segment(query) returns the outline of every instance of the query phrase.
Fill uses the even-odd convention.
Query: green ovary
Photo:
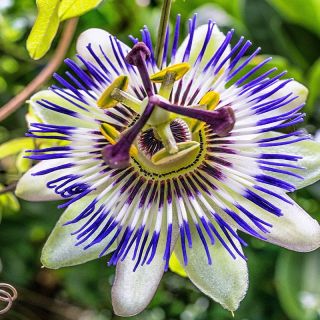
[[[158,164],[150,159],[139,149],[138,155],[131,158],[132,159],[131,164],[143,175],[148,179],[152,178],[154,179],[165,180],[169,178],[179,177],[178,176],[195,170],[202,163],[205,158],[206,150],[206,142],[204,130],[200,130],[192,136],[192,141],[187,142],[186,148],[183,148],[175,154],[171,155],[166,155],[171,158],[167,161],[160,161]],[[162,148],[161,152],[164,152]],[[178,144],[178,146],[182,144]]]

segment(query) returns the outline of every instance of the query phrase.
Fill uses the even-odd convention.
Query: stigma
[[[170,66],[150,75],[147,63],[151,55],[149,48],[142,42],[137,42],[127,56],[125,61],[134,67],[140,77],[146,97],[141,101],[130,93],[130,82],[127,76],[121,75],[115,79],[105,90],[97,101],[97,106],[103,109],[113,108],[119,103],[129,108],[138,114],[138,120],[123,132],[119,132],[109,124],[101,124],[100,131],[109,143],[102,151],[102,156],[106,164],[113,168],[118,169],[130,166],[131,158],[141,153],[150,158],[154,165],[163,165],[173,161],[177,161],[195,150],[198,146],[198,142],[192,140],[195,133],[202,129],[205,125],[209,125],[211,130],[218,136],[227,136],[233,129],[236,119],[231,106],[218,107],[220,98],[219,92],[209,91],[195,105],[178,105],[171,102],[172,91],[177,82],[182,81],[191,68],[189,64],[184,62]],[[177,123],[183,123],[185,136],[177,136],[173,129],[177,127]],[[152,136],[152,140],[145,139]]]

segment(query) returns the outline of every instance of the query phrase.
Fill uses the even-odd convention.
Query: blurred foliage
[[[2,319],[50,320],[54,319],[65,320],[97,320],[118,319],[112,314],[110,292],[115,269],[107,267],[106,259],[96,260],[80,266],[55,270],[41,269],[39,258],[42,246],[61,213],[56,207],[58,203],[36,203],[18,202],[12,192],[3,192],[12,186],[30,165],[20,154],[34,142],[23,137],[27,127],[25,117],[28,106],[24,106],[0,124],[0,213],[2,217],[0,228],[0,255],[2,263],[1,281],[9,282],[17,287],[20,295],[12,310]],[[200,24],[210,18],[216,21],[223,30],[235,27],[237,38],[242,35],[252,40],[255,47],[261,46],[263,54],[275,56],[270,66],[277,66],[279,71],[288,70],[288,77],[294,77],[310,88],[310,96],[306,106],[308,131],[314,134],[320,126],[320,61],[319,57],[320,47],[320,5],[318,0],[210,0],[175,0],[172,10],[172,18],[180,12],[184,21],[184,33],[189,18],[197,11]],[[249,259],[250,285],[248,294],[235,314],[235,319],[270,320],[320,320],[319,304],[320,298],[320,251],[309,254],[290,253],[284,249],[244,236],[251,246],[245,250]],[[0,100],[1,106],[15,95],[34,78],[46,64],[58,42],[60,29],[50,52],[40,61],[31,60],[26,49],[26,41],[38,12],[34,0],[0,0]],[[214,319],[223,320],[232,319],[232,315],[203,295],[185,278],[169,272],[165,276],[148,310],[132,319],[162,320],[166,319],[197,320]],[[88,28],[104,28],[129,44],[128,33],[138,37],[140,28],[145,24],[149,26],[155,39],[160,14],[161,0],[105,0],[98,8],[89,12],[80,18],[77,35]],[[295,200],[319,221],[320,218],[320,184],[318,183],[294,194]],[[67,56],[73,57],[75,51],[75,40]],[[261,56],[251,63],[257,64]],[[62,65],[60,72],[65,71]]]
[[[36,60],[40,59],[47,53],[51,46],[51,44],[58,30],[60,22],[72,18],[77,17],[89,11],[97,6],[102,0],[52,0],[48,2],[47,0],[37,0],[38,14],[27,41],[27,49],[31,57]]]
[[[319,272],[320,256],[318,252],[314,252],[305,254],[302,260],[300,255],[293,252],[285,252],[280,256],[278,263],[276,273],[277,284],[279,293],[279,297],[283,304],[285,310],[292,319],[303,320],[316,319],[320,314],[320,291],[319,282],[314,280],[319,279]]]

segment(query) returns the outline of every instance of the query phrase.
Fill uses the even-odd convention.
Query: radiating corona
[[[234,30],[230,31],[224,36],[212,21],[196,29],[196,16],[189,21],[189,34],[179,48],[180,20],[178,15],[171,42],[168,30],[163,52],[162,63],[158,68],[154,55],[150,32],[144,26],[141,40],[130,37],[134,45],[130,48],[108,33],[94,29],[81,36],[78,57],[85,70],[72,60],[65,59],[69,70],[64,76],[54,75],[62,87],[54,86],[48,91],[34,95],[31,106],[43,117],[43,123],[32,123],[27,136],[39,139],[58,139],[65,143],[43,149],[29,150],[28,157],[39,162],[19,182],[17,192],[22,198],[34,200],[38,195],[50,199],[66,199],[60,208],[67,208],[45,246],[42,255],[43,265],[55,268],[74,264],[110,254],[109,265],[118,265],[113,290],[113,304],[117,313],[127,316],[140,312],[150,301],[173,252],[186,273],[201,290],[230,310],[236,310],[246,291],[248,281],[246,259],[241,247],[247,245],[237,231],[243,231],[256,238],[272,242],[293,250],[310,251],[320,246],[320,231],[318,223],[293,202],[286,193],[294,191],[305,175],[301,161],[309,135],[302,130],[288,130],[303,121],[304,116],[302,112],[307,90],[292,79],[282,79],[285,73],[277,73],[275,68],[266,69],[269,59],[260,61],[253,69],[247,69],[250,62],[261,50],[250,51],[251,43],[242,37],[237,41],[233,41]],[[30,192],[30,188],[36,188],[36,192]]]

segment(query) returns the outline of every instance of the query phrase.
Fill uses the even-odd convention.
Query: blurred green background
[[[62,211],[56,209],[57,203],[28,203],[16,199],[11,192],[0,193],[0,213],[1,217],[0,232],[0,281],[13,284],[19,290],[19,298],[9,312],[0,319],[53,320],[101,320],[118,319],[112,313],[110,291],[115,269],[107,267],[106,259],[96,260],[80,266],[58,270],[41,269],[39,258],[42,246]],[[193,0],[175,0],[172,10],[172,19],[178,13],[182,14],[184,28],[188,18],[198,11],[200,23],[213,18],[223,30],[235,27],[237,39],[241,34],[252,40],[255,47],[261,46],[263,54],[275,56],[272,63],[309,87],[310,95],[305,110],[307,114],[305,126],[309,132],[319,137],[317,130],[320,126],[320,58],[320,0],[217,0],[213,1]],[[251,238],[246,240],[251,244],[245,251],[249,259],[250,285],[248,293],[235,315],[235,319],[266,320],[320,320],[320,251],[306,254],[294,253]],[[47,56],[39,61],[30,60],[24,44],[36,16],[35,0],[0,0],[0,106],[16,95],[34,78],[49,61],[59,38],[54,41],[53,47]],[[170,319],[193,320],[216,320],[233,319],[231,314],[199,292],[188,280],[169,272],[164,277],[155,297],[147,310],[133,319],[159,320]],[[76,36],[89,27],[104,28],[129,44],[127,34],[138,36],[141,26],[148,25],[155,36],[160,15],[161,0],[105,0],[98,8],[81,17],[77,29]],[[1,145],[0,150],[0,189],[14,184],[29,164],[21,158],[22,145],[13,152],[9,152]],[[28,105],[24,106],[0,124],[0,143],[23,136],[26,130],[25,116]],[[315,218],[320,220],[320,184],[318,183],[294,194],[294,199]],[[75,52],[75,40],[67,56],[72,57]]]

